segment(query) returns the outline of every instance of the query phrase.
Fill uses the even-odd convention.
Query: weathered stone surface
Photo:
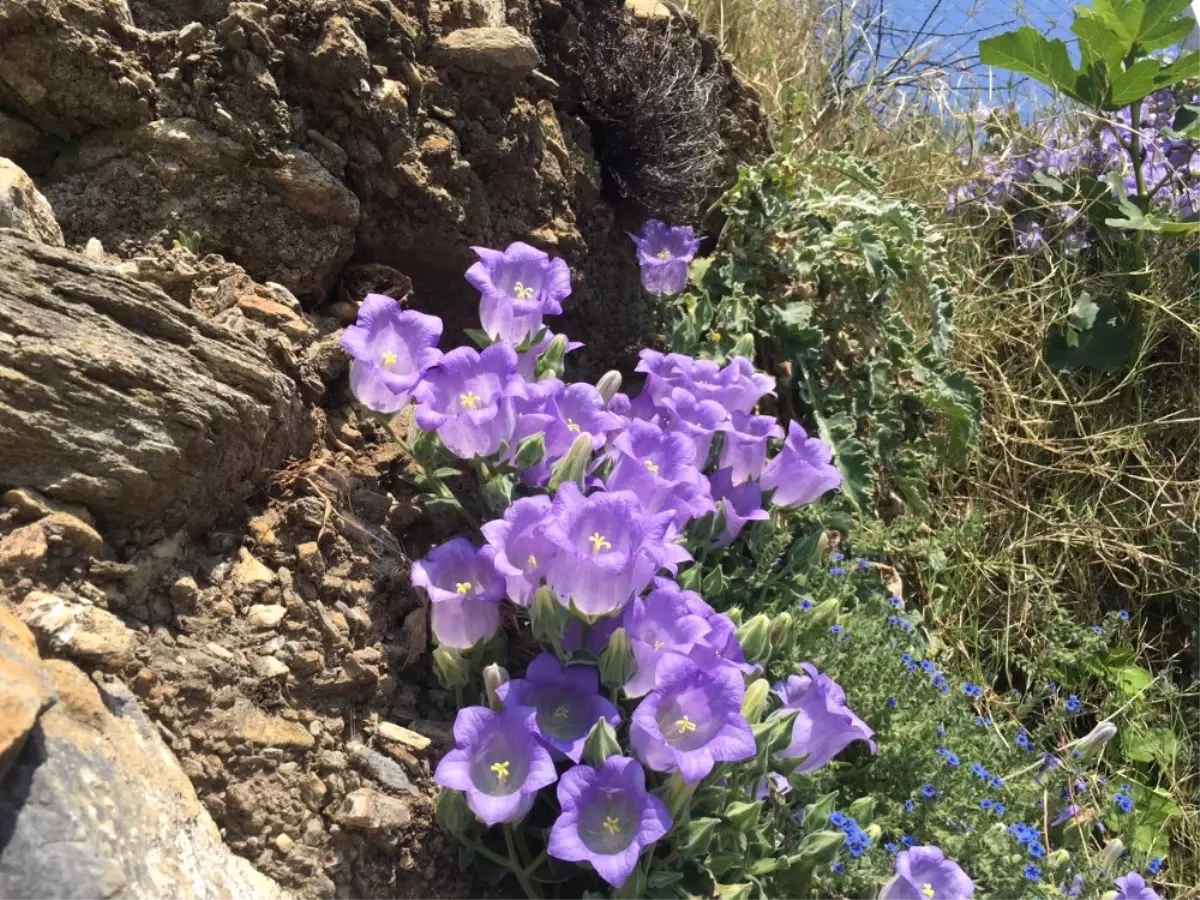
[[[368,788],[362,788],[347,795],[334,814],[335,819],[346,827],[369,831],[379,831],[400,827],[409,823],[411,816],[407,803]]]
[[[293,381],[278,371],[266,353],[246,338],[201,318],[154,289],[66,251],[42,246],[8,229],[0,232],[0,468],[5,487],[33,487],[51,499],[86,506],[105,527],[205,528],[289,456],[304,454],[312,443],[311,423]]]
[[[133,661],[134,636],[121,620],[105,610],[69,602],[53,594],[40,591],[32,591],[17,612],[22,621],[31,629],[50,652],[65,655],[85,663],[111,668],[121,668]]]
[[[54,246],[63,246],[63,235],[48,201],[37,189],[30,177],[13,161],[0,156],[0,228],[12,228],[39,242]]]
[[[278,604],[255,604],[250,607],[247,613],[247,622],[256,628],[265,629],[275,628],[287,615],[287,608]]]
[[[439,63],[469,72],[486,75],[500,74],[522,76],[532,71],[539,63],[539,55],[533,42],[514,28],[505,26],[496,28],[492,27],[466,28],[455,31],[440,39],[436,46],[436,55]]]
[[[261,746],[279,746],[302,750],[310,749],[316,743],[313,737],[301,724],[273,716],[269,716],[252,706],[239,703],[232,711],[230,718],[233,735],[249,743]]]
[[[386,740],[398,743],[412,750],[419,752],[428,748],[432,742],[430,738],[391,722],[381,722],[377,730],[378,734]]]
[[[36,642],[29,629],[4,606],[0,604],[0,780],[19,754],[41,711],[49,707],[55,698],[52,682],[39,668]]]
[[[180,232],[200,229],[204,246],[242,265],[259,279],[278,281],[299,295],[316,296],[328,287],[353,250],[360,205],[354,194],[310,154],[297,148],[278,154],[271,163],[256,159],[250,148],[189,118],[156,121],[128,131],[95,133],[84,138],[77,153],[59,159],[43,187],[56,211],[60,206],[68,237],[75,242],[100,233],[106,242],[171,240]]]
[[[280,887],[227,850],[212,819],[132,694],[120,685],[105,686],[102,693],[79,669],[60,659],[43,663],[25,656],[57,701],[40,715],[7,771],[0,766],[0,897],[125,898],[165,896],[203,900],[232,897],[267,900],[287,897]],[[0,608],[0,655],[8,645],[11,628]]]

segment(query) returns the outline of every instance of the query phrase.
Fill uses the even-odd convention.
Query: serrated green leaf
[[[1123,72],[1115,73],[1111,81],[1111,92],[1103,107],[1110,110],[1117,110],[1144,98],[1160,88],[1171,86],[1190,77],[1200,65],[1200,53],[1191,53],[1167,65],[1153,58],[1139,60]]]
[[[1166,131],[1168,135],[1179,138],[1183,138],[1195,141],[1200,141],[1200,105],[1184,104],[1177,109],[1171,128]]]
[[[982,64],[1027,74],[1047,85],[1084,102],[1089,100],[1077,95],[1078,73],[1072,64],[1066,44],[1060,40],[1049,40],[1033,27],[1025,26],[1016,30],[982,40],[979,45],[980,59]]]

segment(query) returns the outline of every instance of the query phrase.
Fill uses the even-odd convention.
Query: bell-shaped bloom
[[[503,251],[473,247],[480,260],[467,270],[466,278],[480,293],[480,318],[482,329],[492,337],[515,347],[541,331],[543,316],[562,314],[562,302],[571,292],[570,274],[566,263],[522,242],[515,242]]]
[[[598,769],[581,764],[564,773],[559,782],[557,792],[561,814],[550,830],[546,851],[550,857],[570,862],[589,862],[597,873],[614,888],[620,888],[632,873],[642,852],[666,834],[673,824],[666,803],[646,790],[644,770],[636,760],[622,756],[610,756]]]
[[[519,819],[530,810],[539,789],[555,782],[557,774],[549,752],[537,739],[529,710],[519,707],[499,713],[483,707],[468,707],[459,710],[453,729],[455,747],[441,759],[434,774],[434,781],[441,787],[463,792],[471,810],[488,826]]]
[[[712,544],[713,549],[724,547],[732,543],[750,521],[766,521],[770,516],[762,506],[762,490],[756,481],[746,481],[735,485],[732,480],[731,470],[723,467],[709,477],[710,493],[715,503],[723,505],[725,516],[725,526],[723,532]]]
[[[970,900],[974,893],[974,883],[957,863],[947,858],[941,849],[933,846],[914,846],[897,854],[895,861],[895,874],[881,889],[878,900]]]
[[[512,679],[497,689],[497,695],[507,709],[511,707],[526,707],[534,712],[534,729],[539,738],[554,756],[580,762],[588,733],[601,717],[616,729],[620,725],[621,717],[615,706],[599,694],[600,683],[598,669],[589,665],[563,666],[552,653],[542,653],[531,662],[523,679]]]
[[[714,508],[707,483],[695,465],[695,445],[688,437],[680,433],[666,432],[650,422],[634,421],[612,441],[612,454],[616,462],[606,481],[609,491],[634,491],[646,512],[655,513],[669,511],[676,526],[682,528],[689,520],[702,516]]]
[[[777,506],[800,507],[813,502],[829,491],[839,487],[844,479],[841,473],[832,463],[832,448],[822,440],[808,437],[804,429],[794,421],[789,424],[787,439],[780,453],[766,465],[761,480],[763,490],[773,490],[772,502]]]
[[[655,675],[656,688],[643,699],[633,714],[631,724],[631,744],[636,754],[649,768],[663,772],[678,771],[685,783],[694,784],[709,774],[717,761],[743,761],[757,752],[752,730],[741,712],[745,689],[743,675],[733,667],[722,664],[707,648],[693,647],[691,654],[664,653],[658,662]]]
[[[675,388],[660,401],[665,414],[665,430],[685,434],[695,445],[695,465],[701,469],[708,457],[713,437],[722,427],[728,417],[726,410],[714,400],[698,400],[689,392],[681,388]]]
[[[754,788],[753,795],[754,800],[765,800],[773,793],[782,797],[793,791],[791,785],[787,778],[777,772],[769,772],[766,776],[762,777]]]
[[[386,295],[368,294],[360,305],[356,324],[349,326],[340,338],[340,344],[352,358],[350,373],[351,388],[356,398],[368,408],[378,412],[393,413],[406,405],[425,372],[439,360],[441,353],[437,348],[443,329],[442,319],[411,310],[402,310],[396,300]]]
[[[543,533],[558,551],[546,568],[546,579],[564,605],[572,604],[587,617],[600,617],[618,612],[636,595],[641,593],[668,558],[665,537],[672,517],[670,513],[647,515],[635,494],[623,491],[601,492],[585,497],[574,483],[566,482],[559,487]]]
[[[722,469],[728,469],[732,484],[739,485],[748,480],[758,480],[766,462],[769,438],[783,438],[784,433],[777,420],[771,416],[755,415],[739,411],[732,414],[730,422],[725,429],[719,464]]]
[[[480,353],[471,348],[461,347],[446,353],[438,364],[429,370],[415,393],[417,401],[416,422],[424,430],[436,432],[450,451],[462,459],[492,455],[513,438],[516,422],[514,400],[525,393],[525,384],[516,371],[516,355],[510,347],[497,343]]]
[[[608,404],[608,410],[621,417],[626,423],[636,420],[649,422],[657,425],[661,423],[664,417],[662,410],[656,406],[652,396],[647,391],[643,391],[631,398],[626,394],[618,392],[611,399]]]
[[[667,582],[663,586],[657,587],[643,598],[635,599],[625,610],[622,623],[631,640],[636,668],[634,677],[623,686],[627,697],[640,697],[653,690],[656,684],[655,673],[658,662],[664,653],[673,651],[685,654],[711,630],[705,618],[690,609],[684,594],[674,582]]]
[[[740,356],[732,358],[720,371],[712,384],[707,379],[706,370],[697,371],[693,376],[694,392],[698,398],[713,399],[727,409],[731,415],[735,413],[750,413],[764,396],[774,393],[775,379],[756,370],[750,360]]]
[[[651,219],[644,224],[641,233],[637,235],[629,235],[636,245],[642,284],[647,291],[663,295],[675,295],[686,288],[688,277],[688,268],[700,246],[700,239],[696,238],[691,226],[669,226],[659,220]]]
[[[1114,879],[1118,890],[1113,900],[1159,900],[1159,894],[1147,885],[1142,875],[1134,870],[1124,876]]]
[[[528,606],[541,581],[542,574],[556,553],[555,546],[542,536],[542,527],[552,506],[551,499],[543,494],[516,500],[505,511],[502,519],[485,523],[481,529],[488,544],[494,551],[494,568],[502,576],[509,599],[521,606]]]
[[[431,628],[440,645],[457,649],[469,649],[480,641],[490,639],[498,631],[500,619],[500,601],[504,594],[504,582],[497,576],[494,566],[495,549],[488,547],[477,550],[466,538],[457,537],[432,549],[425,558],[412,564],[411,583],[425,590],[431,601]]]
[[[778,756],[785,759],[805,758],[798,771],[806,773],[820,769],[854,740],[867,740],[873,754],[876,750],[872,729],[846,706],[844,690],[832,679],[819,671],[811,663],[802,663],[803,675],[794,675],[773,687],[783,704],[777,715],[794,710],[798,711],[793,727],[791,742]]]
[[[748,663],[736,634],[737,627],[730,617],[722,613],[713,612],[706,620],[710,629],[709,633],[702,638],[700,643],[712,651],[715,656],[720,662],[731,666],[744,675],[749,675],[761,671],[761,666]]]
[[[518,416],[517,440],[539,432],[544,436],[546,462],[552,462],[564,456],[581,434],[588,434],[592,439],[593,450],[600,450],[607,442],[609,434],[622,428],[623,423],[620,417],[606,409],[604,402],[595,386],[582,382],[565,385],[555,379],[547,379],[532,387],[536,389],[549,382],[556,383],[560,389],[549,391],[537,412]]]

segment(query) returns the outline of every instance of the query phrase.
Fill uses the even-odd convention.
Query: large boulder
[[[154,288],[64,250],[43,246],[12,230],[0,230],[0,479],[1,488],[32,487],[54,500],[88,507],[109,536],[143,526],[156,530],[204,529],[292,456],[305,456],[312,442],[310,414],[294,381],[279,370],[267,352],[245,336],[206,319]]]

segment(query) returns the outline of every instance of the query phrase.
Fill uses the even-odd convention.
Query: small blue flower
[[[1027,732],[1023,730],[1016,736],[1016,743],[1021,749],[1027,752],[1032,752],[1034,748],[1033,744]]]
[[[979,697],[983,694],[983,690],[980,686],[970,682],[965,682],[962,687],[962,692],[968,696],[973,697]]]
[[[891,842],[889,842],[884,845],[885,849],[890,853],[896,853],[900,851],[900,846]]]
[[[888,602],[892,607],[896,608],[900,608],[903,602],[901,598],[897,596],[892,596],[888,598]]]
[[[907,652],[901,653],[901,661],[906,665],[911,666],[914,662],[913,657]]]
[[[841,552],[834,552],[832,555],[832,560],[835,562],[842,562],[845,558],[845,554]]]
[[[840,625],[837,624],[830,626],[829,631],[831,634],[838,635],[842,634],[844,630]]]
[[[1006,808],[1004,804],[999,802],[995,802],[993,806],[993,811],[995,815],[1002,817],[1006,812]]]
[[[1027,845],[1027,850],[1030,855],[1035,858],[1043,858],[1046,852],[1045,848],[1040,841],[1034,840]]]
[[[1131,791],[1131,787],[1129,783],[1123,782],[1120,786],[1120,791],[1127,793]]]
[[[905,803],[905,807],[907,811],[911,813],[915,811],[915,802],[911,799],[906,799]]]
[[[1065,704],[1066,709],[1070,712],[1078,712],[1081,706],[1081,703],[1077,695],[1070,695]]]
[[[840,874],[844,874],[846,870],[845,865],[840,862],[834,862],[831,867],[834,872]]]
[[[860,572],[864,572],[869,570],[870,566],[869,561],[865,558],[860,558],[857,563],[857,567]]]
[[[1091,626],[1091,630],[1094,634],[1098,635],[1102,635],[1103,631],[1102,627],[1098,625]]]
[[[913,837],[905,835],[901,837],[901,842],[904,846],[908,847],[912,847],[916,845],[917,841]]]
[[[829,823],[835,826],[842,827],[847,821],[847,817],[842,812],[834,810],[836,811],[831,812],[828,818]]]
[[[1004,787],[1004,780],[1000,776],[992,774],[988,779],[990,785],[995,788],[1000,789]]]
[[[839,566],[835,566],[828,570],[828,574],[832,576],[843,576],[847,574],[847,570]]]
[[[936,729],[938,736],[943,736],[946,734],[946,730],[942,725],[938,725]]]
[[[889,615],[887,619],[887,623],[894,626],[899,624],[899,619],[894,615]]]
[[[945,756],[947,764],[954,768],[959,767],[960,763],[959,757],[954,752],[950,752]]]
[[[981,763],[976,762],[971,764],[970,769],[973,774],[982,779],[987,779],[990,775]]]
[[[1130,615],[1128,611],[1124,609],[1118,610],[1118,616],[1121,621],[1129,622],[1130,618]]]
[[[1162,858],[1156,857],[1147,864],[1146,870],[1151,875],[1156,877],[1165,865],[1165,860]]]
[[[1080,793],[1086,790],[1087,786],[1086,782],[1082,779],[1076,779],[1073,784],[1073,788],[1075,792]]]
[[[993,806],[993,801],[989,798],[985,798],[980,801],[980,807],[984,810],[992,810]]]
[[[890,709],[896,709],[897,705],[897,701],[895,697],[887,697],[887,704]]]
[[[975,725],[978,727],[989,727],[992,725],[992,721],[991,717],[975,716]]]
[[[925,659],[920,662],[921,667],[927,674],[932,674],[936,671],[936,667],[932,661]]]
[[[811,610],[814,605],[812,601],[804,598],[801,602],[801,609],[805,611]]]
[[[1134,808],[1134,802],[1131,797],[1123,793],[1117,793],[1113,799],[1122,814],[1129,814]]]
[[[1011,690],[1011,695],[1013,698],[1019,700],[1022,696],[1022,692],[1016,689]]]
[[[1039,867],[1030,863],[1024,868],[1023,873],[1026,880],[1033,882],[1040,880],[1042,873]]]
[[[928,799],[936,798],[937,794],[937,789],[931,784],[927,783],[921,787],[921,794]]]

